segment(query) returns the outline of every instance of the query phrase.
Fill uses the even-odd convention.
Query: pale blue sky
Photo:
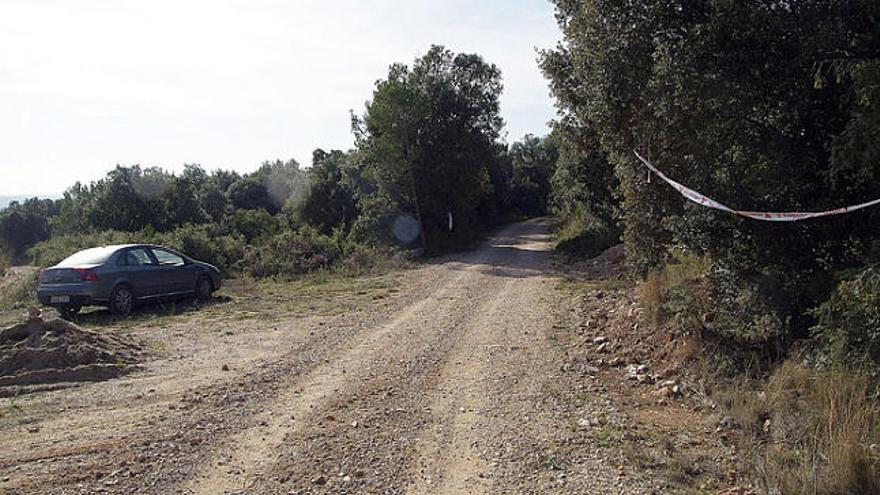
[[[436,42],[458,52],[477,52],[502,69],[505,83],[502,107],[510,142],[526,133],[543,134],[555,113],[546,83],[536,65],[536,48],[552,47],[559,37],[551,4],[545,0],[453,0],[441,1],[391,0],[203,0],[0,0],[0,194],[42,194],[59,192],[79,180],[87,183],[100,177],[117,163],[155,165],[176,171],[185,163],[200,163],[207,168],[229,168],[244,172],[254,170],[262,160],[294,158],[308,166],[314,147],[348,149],[351,145],[349,109],[361,113],[377,79],[384,77],[391,62],[410,63]]]

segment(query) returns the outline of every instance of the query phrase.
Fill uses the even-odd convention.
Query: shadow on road
[[[552,235],[550,231],[554,221],[550,218],[537,218],[502,228],[474,250],[441,257],[436,262],[448,265],[451,269],[474,270],[490,276],[515,278],[525,278],[555,275],[551,262]]]

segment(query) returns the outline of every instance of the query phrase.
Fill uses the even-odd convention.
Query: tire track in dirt
[[[498,466],[489,449],[500,442],[525,441],[513,437],[539,425],[516,424],[522,431],[511,431],[510,415],[536,397],[556,356],[549,356],[542,327],[551,324],[540,297],[546,293],[547,221],[511,225],[477,250],[446,257],[408,275],[429,277],[428,282],[412,284],[417,292],[398,296],[390,306],[313,322],[290,321],[284,324],[298,327],[277,358],[208,386],[173,388],[167,400],[184,405],[138,421],[133,429],[115,436],[97,452],[85,450],[49,465],[45,464],[20,472],[29,476],[19,493],[244,493],[487,493],[497,489],[497,477],[515,471],[511,466]]]
[[[446,484],[439,489],[462,493],[486,493],[490,484],[477,478],[487,468],[478,449],[488,443],[487,436],[496,431],[482,410],[489,407],[484,401],[483,388],[504,389],[510,372],[507,361],[521,361],[517,355],[525,342],[517,335],[510,339],[507,325],[517,326],[524,335],[543,324],[549,324],[538,297],[545,292],[542,279],[524,283],[539,273],[544,254],[528,253],[534,242],[513,247],[501,237],[487,250],[491,254],[478,263],[462,263],[470,275],[458,283],[459,297],[437,295],[444,300],[439,313],[413,337],[411,332],[401,332],[397,341],[385,348],[385,355],[392,363],[375,364],[373,373],[319,408],[303,428],[290,432],[284,441],[277,466],[241,493],[403,493],[418,485],[416,465],[440,466]],[[453,440],[450,445],[432,449],[431,437],[439,431]],[[526,237],[536,226],[517,227],[510,235]],[[523,320],[521,304],[528,304],[533,315]],[[493,361],[510,352],[512,357],[496,365]],[[493,379],[489,385],[481,383],[483,374]],[[439,493],[429,485],[425,493]],[[465,413],[460,413],[460,404],[465,404]]]
[[[479,266],[485,253],[477,253],[465,259],[469,262],[461,271],[456,271],[434,290],[432,296],[424,298],[404,309],[388,322],[375,327],[336,353],[326,358],[323,364],[291,380],[285,380],[280,393],[267,404],[264,410],[252,418],[250,427],[240,431],[225,440],[224,444],[182,488],[186,493],[201,494],[230,493],[243,490],[265,475],[278,462],[278,454],[284,441],[314,419],[316,411],[320,411],[337,398],[363,385],[365,375],[387,374],[388,365],[394,366],[394,361],[404,362],[416,358],[428,340],[440,338],[436,333],[424,333],[417,330],[446,328],[437,324],[436,315],[441,314],[462,288],[470,286],[482,276],[474,273],[471,266]],[[455,327],[459,324],[454,317],[446,320],[447,325]]]
[[[266,408],[291,379],[304,375],[327,362],[334,353],[351,346],[352,342],[402,311],[428,300],[452,278],[460,274],[429,266],[414,272],[435,283],[423,290],[401,295],[389,308],[370,308],[363,313],[347,314],[327,319],[292,320],[267,323],[292,334],[282,357],[240,374],[225,374],[223,381],[191,388],[171,387],[160,396],[153,394],[137,400],[130,410],[118,410],[111,417],[102,411],[106,405],[97,404],[85,409],[77,420],[78,430],[96,433],[107,439],[91,442],[79,435],[66,442],[55,442],[17,449],[21,455],[0,455],[0,468],[14,468],[20,473],[12,481],[17,493],[67,493],[71,490],[93,492],[97,490],[121,493],[167,493],[177,480],[190,478],[193,468],[203,463],[224,439],[252,426],[254,417]],[[127,477],[112,477],[116,472],[127,473]],[[33,469],[22,469],[30,461]],[[139,478],[150,479],[144,484]]]
[[[422,431],[411,469],[412,481],[406,493],[419,494],[482,494],[492,492],[495,464],[488,452],[490,443],[505,434],[498,426],[508,423],[498,412],[498,406],[510,401],[512,388],[522,387],[524,373],[541,373],[534,363],[549,360],[543,351],[543,329],[551,323],[540,297],[545,292],[543,271],[547,268],[547,234],[525,233],[517,239],[500,240],[495,246],[504,249],[504,259],[498,260],[499,265],[509,267],[502,270],[496,268],[492,272],[506,277],[502,288],[486,311],[473,318],[447,366],[442,370],[438,385],[431,395],[431,410],[436,411],[429,426]]]
[[[364,378],[315,411],[305,427],[289,434],[283,444],[289,447],[270,475],[254,486],[246,493],[288,493],[290,488],[301,489],[309,484],[316,493],[401,493],[407,480],[406,473],[417,431],[426,423],[430,411],[425,409],[424,391],[435,388],[440,369],[447,365],[452,350],[464,332],[469,319],[468,314],[484,312],[487,302],[481,295],[487,289],[493,289],[495,284],[461,287],[463,295],[446,300],[468,311],[431,319],[429,325],[416,326],[398,335],[393,345],[386,347],[384,356],[369,365]]]

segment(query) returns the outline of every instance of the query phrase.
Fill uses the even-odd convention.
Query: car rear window
[[[101,247],[88,249],[78,252],[58,263],[57,267],[74,267],[84,265],[97,265],[104,264],[117,249],[112,247]]]

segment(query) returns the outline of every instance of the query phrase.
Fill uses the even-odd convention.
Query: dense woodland
[[[840,294],[827,304],[839,281],[848,280],[878,291],[874,267],[880,254],[880,209],[800,223],[771,223],[742,218],[687,202],[673,189],[649,177],[632,152],[638,149],[673,178],[734,208],[762,211],[820,211],[880,198],[880,30],[880,6],[875,2],[624,2],[558,0],[555,5],[565,41],[554,50],[544,51],[541,62],[558,101],[561,117],[557,127],[563,157],[556,174],[567,179],[554,183],[564,216],[584,216],[621,229],[634,275],[645,276],[671,263],[706,264],[706,290],[680,306],[690,307],[704,332],[723,342],[785,350],[792,340],[811,336],[817,329],[833,333],[838,344],[854,347],[844,354],[853,358],[880,359],[877,306],[864,306],[864,328],[876,333],[859,335],[836,319]]]
[[[633,153],[638,150],[671,177],[735,209],[758,211],[821,211],[880,199],[880,3],[873,1],[652,1],[554,0],[563,40],[556,48],[544,51],[540,62],[557,100],[560,116],[555,128],[560,157],[552,184],[557,212],[572,226],[564,231],[563,242],[580,253],[592,253],[621,232],[632,274],[640,283],[641,302],[652,323],[690,336],[715,380],[701,378],[723,390],[743,389],[719,401],[749,435],[743,447],[755,453],[755,471],[765,493],[867,494],[880,492],[880,462],[875,447],[880,434],[877,381],[880,350],[880,209],[794,223],[761,222],[698,206],[649,174]],[[767,424],[789,424],[788,432],[771,431]]]
[[[880,208],[793,224],[754,221],[692,204],[659,180],[652,180],[632,152],[639,151],[673,178],[734,208],[761,211],[820,211],[880,198],[880,3],[871,1],[652,1],[554,0],[562,41],[538,57],[560,111],[550,135],[506,144],[499,106],[503,78],[498,68],[476,54],[457,54],[436,45],[411,65],[393,64],[361,114],[353,116],[354,150],[315,151],[311,167],[275,160],[245,175],[189,165],[177,175],[152,167],[119,166],[96,183],[72,186],[59,201],[31,199],[0,212],[0,239],[6,262],[50,265],[82,246],[138,240],[168,244],[233,273],[285,277],[338,266],[365,266],[397,249],[424,249],[430,254],[467,246],[493,226],[515,218],[553,213],[560,218],[558,249],[574,257],[590,257],[621,240],[653,322],[696,335],[716,368],[728,376],[772,377],[778,364],[795,357],[820,370],[846,370],[843,381],[873,384],[860,397],[875,405],[880,339]],[[857,438],[844,461],[825,451],[833,438],[818,436],[814,446],[825,459],[817,464],[838,470],[812,485],[810,493],[877,493],[880,461]],[[423,226],[418,235],[402,239],[394,227],[403,217]],[[803,478],[767,480],[770,493],[789,493]],[[880,427],[869,419],[847,434],[873,439]],[[797,458],[779,461],[779,472],[796,472]],[[835,410],[814,404],[828,418]]]

